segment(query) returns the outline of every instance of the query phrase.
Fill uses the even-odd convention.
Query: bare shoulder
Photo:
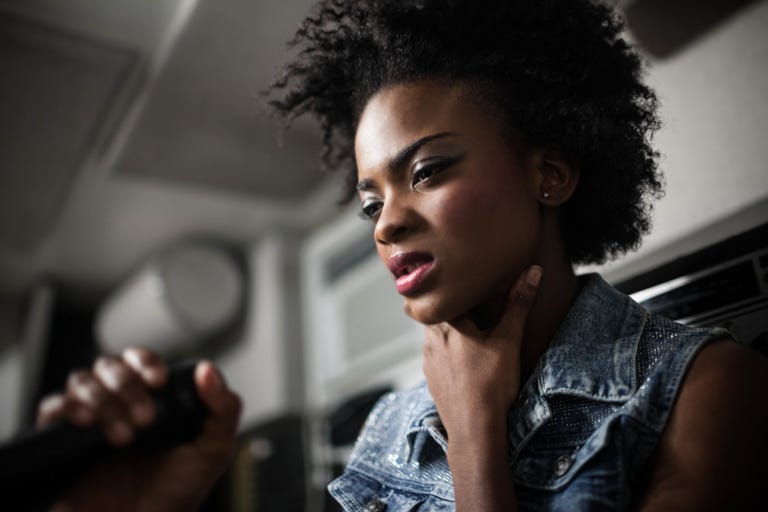
[[[641,510],[675,509],[680,510],[757,510],[765,498],[763,491],[768,475],[765,462],[768,458],[768,359],[747,347],[725,338],[709,344],[696,356],[684,379],[679,395],[649,471],[649,482],[640,506]]]

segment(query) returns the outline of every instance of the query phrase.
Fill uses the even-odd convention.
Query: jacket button
[[[563,476],[570,468],[572,466],[573,460],[570,456],[564,455],[558,458],[555,462],[554,472],[557,477]]]
[[[362,512],[382,512],[386,510],[387,506],[382,500],[374,499],[366,504]]]

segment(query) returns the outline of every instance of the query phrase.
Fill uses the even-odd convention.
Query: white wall
[[[768,58],[768,2],[762,1],[742,10],[672,58],[652,63],[647,79],[659,95],[664,126],[656,138],[655,146],[662,154],[661,166],[666,176],[666,196],[656,204],[653,231],[645,240],[641,250],[605,267],[606,277],[617,279],[717,241],[727,232],[735,234],[768,220]],[[727,228],[710,229],[714,225],[727,220]]]
[[[291,266],[290,245],[286,238],[276,235],[270,235],[255,243],[248,251],[250,298],[247,306],[246,321],[241,339],[215,361],[221,368],[230,386],[240,394],[244,406],[240,425],[245,428],[300,407],[304,368],[302,359],[296,356],[300,340],[294,336],[290,323],[300,323],[299,317],[291,312],[288,296],[292,291],[285,285],[293,279]]]
[[[22,385],[22,363],[23,355],[19,344],[5,345],[0,351],[0,442],[16,433],[20,419],[19,401]]]
[[[35,286],[28,297],[0,297],[0,440],[13,436],[25,425],[27,409],[37,395],[44,358],[47,352],[48,332],[54,300],[54,293],[51,287],[42,283]]]
[[[301,253],[304,352],[307,366],[305,399],[308,407],[312,412],[335,407],[339,401],[373,386],[390,385],[401,387],[411,384],[421,376],[420,354],[424,328],[403,313],[403,301],[392,284],[392,278],[375,253],[365,255],[353,264],[347,263],[339,274],[331,278],[331,269],[340,265],[340,260],[349,262],[350,256],[372,244],[372,226],[356,217],[352,207],[342,213],[337,220],[315,231],[306,240]]]

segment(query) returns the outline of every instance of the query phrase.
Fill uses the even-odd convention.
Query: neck
[[[541,266],[543,271],[539,288],[526,320],[521,349],[521,387],[526,382],[535,369],[539,361],[548,348],[574,301],[579,290],[579,285],[560,235],[559,223],[555,212],[547,212],[541,241],[532,262]],[[506,309],[508,289],[500,291],[495,297],[467,313],[479,330],[492,329],[498,322]]]
[[[579,289],[578,282],[569,261],[564,258],[552,258],[550,262],[545,259],[538,263],[543,267],[542,279],[537,293],[528,315],[524,332],[521,357],[521,385],[525,383],[533,372],[541,357],[545,353],[574,301]]]
[[[571,306],[578,291],[578,283],[570,263],[564,258],[545,259],[535,261],[544,269],[538,292],[527,317],[523,338],[521,358],[521,384],[527,380],[534,370],[541,356],[545,353]],[[506,292],[470,311],[469,316],[479,330],[486,330],[492,328],[496,325],[504,311],[507,299]]]

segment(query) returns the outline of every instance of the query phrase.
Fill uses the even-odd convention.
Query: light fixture
[[[176,245],[152,258],[113,291],[99,307],[95,324],[97,341],[104,352],[116,354],[131,346],[141,346],[149,348],[168,358],[190,353],[227,328],[239,317],[245,295],[243,270],[231,252],[212,243],[188,242]]]

